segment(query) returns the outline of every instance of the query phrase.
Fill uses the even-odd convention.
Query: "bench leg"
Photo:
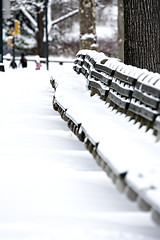
[[[157,137],[156,142],[160,141],[160,131],[157,131]]]

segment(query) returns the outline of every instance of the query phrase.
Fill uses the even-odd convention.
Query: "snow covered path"
[[[152,221],[149,214],[143,213],[138,210],[135,205],[128,201],[125,196],[119,194],[104,172],[98,167],[95,161],[89,153],[68,128],[66,124],[52,108],[52,103],[53,91],[49,82],[50,74],[45,71],[41,71],[37,72],[33,70],[29,72],[28,69],[19,69],[17,70],[7,70],[6,73],[0,73],[0,240],[51,240],[91,240],[102,240],[106,239],[115,240],[121,239],[128,240],[138,239],[139,240],[158,240],[160,236],[160,228],[155,225]],[[62,66],[52,64],[56,71],[61,72]]]

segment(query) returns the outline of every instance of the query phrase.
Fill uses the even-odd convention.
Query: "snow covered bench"
[[[107,91],[105,92],[106,98],[102,98],[117,110],[123,112],[136,122],[140,122],[140,127],[146,126],[146,130],[152,129],[153,133],[157,135],[157,140],[160,140],[160,74],[150,72],[145,69],[141,69],[131,66],[126,65],[118,60],[119,59],[108,58],[100,53],[86,50],[87,59],[89,60],[90,65],[85,64],[85,71],[81,71],[87,79],[88,86],[91,91],[97,92],[100,96],[104,96],[103,87],[104,89],[106,85]],[[117,162],[112,160],[107,159],[104,151],[105,143],[100,141],[96,143],[96,138],[84,128],[83,130],[86,138],[85,143],[89,146],[87,147],[95,158],[97,162],[105,171],[117,186],[120,191],[125,193],[130,200],[137,202],[139,207],[144,211],[151,211],[153,220],[160,225],[160,212],[159,195],[160,191],[158,183],[159,179],[159,172],[156,176],[153,174],[153,181],[152,176],[148,180],[143,160],[137,170],[132,169],[132,162],[128,161],[126,165],[123,160]],[[148,170],[148,174],[151,175],[156,171],[153,163]],[[85,59],[85,52],[83,49],[83,59]],[[157,185],[155,180],[157,177]],[[81,51],[78,54],[80,57]],[[119,167],[124,165],[124,168]]]
[[[159,96],[159,75],[150,72],[144,69],[139,69],[132,66],[128,66],[116,59],[108,58],[103,54],[92,51],[80,51],[74,65],[74,69],[78,74],[82,72],[81,76],[73,74],[70,78],[65,81],[65,87],[60,84],[66,76],[65,72],[62,80],[60,76],[53,103],[54,107],[58,110],[64,120],[68,122],[69,127],[84,144],[94,157],[96,161],[104,170],[116,185],[121,192],[125,193],[130,200],[137,202],[139,207],[145,211],[150,211],[155,222],[160,224],[160,204],[159,197],[160,191],[159,187],[160,177],[159,146],[156,142],[153,134],[153,130],[160,131]],[[90,91],[97,89],[97,93],[107,102],[100,101],[98,96],[90,97],[90,92],[86,88],[94,88]],[[109,93],[113,93],[120,98],[120,103],[116,100],[109,99]],[[156,112],[152,120],[148,115],[148,108],[152,113]],[[122,103],[124,99],[127,103],[123,108]],[[141,113],[147,108],[146,115]],[[150,128],[149,132],[145,132],[148,127],[148,123]],[[139,129],[142,123],[141,132]],[[65,91],[63,95],[63,88]]]
[[[79,73],[81,72],[88,80],[88,87],[91,91],[92,96],[97,92],[104,101],[109,101],[112,106],[120,111],[124,112],[132,118],[135,118],[135,120],[140,122],[142,126],[146,125],[148,130],[150,128],[154,129],[154,134],[157,135],[157,140],[160,140],[160,74],[156,73],[152,73],[145,69],[140,69],[132,66],[126,65],[118,60],[119,59],[109,58],[103,54],[93,51],[83,50],[78,53],[75,61],[74,70]]]
[[[88,80],[87,83],[88,88],[91,90],[91,96],[92,96],[97,93],[102,97],[106,97],[105,98],[108,96],[109,88],[100,82],[99,83],[93,79],[92,80]]]

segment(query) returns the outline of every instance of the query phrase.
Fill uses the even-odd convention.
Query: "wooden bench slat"
[[[75,72],[80,73],[81,71],[81,67],[77,66],[73,66],[74,71],[77,71]]]
[[[91,65],[87,62],[84,60],[83,64],[86,68],[90,69]]]
[[[101,74],[96,71],[92,70],[91,72],[90,70],[90,76],[99,80],[108,86],[110,86],[110,85],[112,81],[111,79],[105,77]]]
[[[159,105],[159,100],[154,98],[153,97],[148,95],[148,96],[146,95],[142,92],[136,89],[135,89],[133,93],[133,97],[134,97],[139,100],[143,103],[147,105],[148,106],[153,107],[151,108],[157,109]]]
[[[119,79],[119,80],[129,84],[130,85],[131,85],[135,86],[137,79],[134,78],[127,75],[121,73],[117,71],[115,71],[114,76],[115,78]]]
[[[156,87],[143,84],[142,85],[142,89],[141,87],[142,91],[147,92],[147,93],[152,95],[160,99],[160,89],[157,89]]]
[[[137,103],[130,102],[128,109],[130,111],[138,115],[139,115],[140,109],[140,105],[135,104]]]
[[[149,108],[144,108],[142,105],[139,113],[139,115],[152,122],[153,121],[154,121],[158,113],[156,112],[158,111],[154,111]]]
[[[119,97],[116,93],[109,91],[108,98],[118,106],[124,109],[128,109],[129,104],[129,100],[127,100],[129,99],[125,100],[122,98],[121,98],[120,94]]]
[[[88,85],[89,87],[93,87],[93,88],[97,89],[102,96],[107,96],[109,91],[109,88],[102,88],[102,86],[96,82],[94,81],[88,80]]]
[[[123,96],[131,98],[130,97],[132,96],[133,90],[127,89],[126,88],[121,86],[121,85],[114,81],[112,81],[111,86],[111,88],[115,90],[120,94]]]
[[[111,69],[106,66],[99,64],[95,64],[95,69],[99,71],[101,71],[111,76],[113,76],[115,72],[115,70]]]

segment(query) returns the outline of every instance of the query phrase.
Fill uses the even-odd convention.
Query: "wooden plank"
[[[79,54],[75,57],[80,58],[82,58],[84,60],[86,55],[80,54]]]
[[[116,78],[123,82],[124,82],[130,85],[135,86],[137,79],[134,78],[124,74],[117,71],[115,71],[114,76]]]
[[[85,128],[82,126],[84,125],[81,126],[82,130],[87,138],[87,140],[88,138],[90,142],[97,148],[99,143],[100,142],[92,138]]]
[[[87,71],[82,65],[82,67],[81,72],[85,75]]]
[[[77,63],[78,65],[82,66],[83,65],[83,61],[79,59],[78,58]]]
[[[59,102],[58,101],[56,98],[54,101],[54,104],[57,104],[64,112],[67,111],[67,108],[66,108]]]
[[[152,122],[154,121],[158,113],[156,112],[158,111],[155,111],[149,108],[145,108],[145,106],[141,105],[141,109],[140,110],[139,115]]]
[[[115,70],[108,68],[108,67],[101,64],[97,64],[96,62],[95,67],[95,69],[99,71],[101,71],[111,76],[113,76],[115,72]]]
[[[90,76],[98,80],[99,80],[108,86],[110,86],[110,85],[112,81],[112,80],[106,77],[105,77],[100,73],[96,71],[92,70],[91,72],[90,70]]]
[[[91,59],[91,57],[87,54],[85,57],[85,60],[86,58],[89,62]]]
[[[91,57],[90,62],[93,66],[94,67],[96,63],[94,59],[92,58]]]
[[[142,84],[142,91],[147,92],[149,94],[154,95],[152,96],[156,97],[160,99],[160,89],[156,88],[156,86],[151,86],[144,84]]]
[[[141,108],[140,110],[140,105],[136,105],[136,103],[130,102],[128,109],[130,111],[138,115],[139,115]]]
[[[81,67],[77,66],[73,66],[74,71],[78,72],[76,73],[81,73]]]
[[[123,109],[128,109],[129,103],[128,98],[126,101],[123,97],[122,99],[121,96],[116,94],[116,93],[109,91],[108,98],[114,103],[118,106]]]
[[[130,97],[132,96],[133,90],[126,88],[122,86],[117,82],[116,81],[112,81],[111,86],[112,90],[113,89],[123,96],[131,98]]]
[[[107,96],[109,91],[109,87],[107,90],[106,88],[102,88],[102,86],[98,83],[94,81],[88,80],[88,86],[96,89],[99,91],[100,95],[105,96]]]
[[[89,70],[91,66],[88,62],[84,60],[83,65],[84,66]]]
[[[148,106],[149,106],[154,109],[157,109],[159,105],[160,100],[157,99],[152,97],[151,95],[148,95],[136,89],[135,89],[133,93],[133,97],[134,97],[139,100],[143,103],[147,105]]]

